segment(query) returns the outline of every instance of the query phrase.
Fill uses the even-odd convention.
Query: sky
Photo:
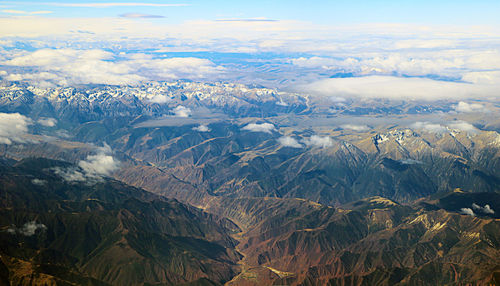
[[[17,14],[13,11],[24,11],[29,13],[44,12],[50,17],[114,17],[125,14],[137,14],[152,15],[164,17],[162,21],[172,23],[184,21],[204,19],[212,20],[221,19],[248,19],[261,18],[277,20],[293,20],[311,22],[318,24],[324,24],[381,23],[447,24],[462,25],[479,25],[484,24],[499,25],[500,2],[495,0],[440,0],[430,1],[402,0],[398,1],[390,0],[351,0],[317,1],[280,0],[268,1],[263,0],[245,1],[223,1],[219,0],[211,1],[194,0],[166,1],[152,1],[143,2],[135,0],[105,1],[52,1],[0,1],[0,7],[4,16]]]
[[[81,84],[138,84],[152,80],[164,80],[231,81],[329,96],[345,95],[394,97],[401,93],[413,98],[496,98],[500,81],[500,0],[466,1],[462,0],[414,1],[363,0],[311,1],[282,0],[268,1],[203,1],[199,0],[169,1],[150,0],[145,2],[129,0],[103,1],[49,1],[0,1],[0,77],[3,82],[24,82],[45,87]],[[422,95],[407,91],[415,86],[422,86]],[[370,92],[374,88],[383,92]],[[364,88],[358,88],[361,82]]]

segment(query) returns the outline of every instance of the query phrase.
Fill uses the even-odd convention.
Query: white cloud
[[[250,52],[271,51],[283,53],[292,52],[309,53],[317,56],[292,59],[293,72],[280,74],[291,82],[307,82],[339,72],[352,73],[356,76],[375,75],[389,75],[444,78],[469,82],[473,88],[469,89],[465,83],[443,83],[450,92],[440,92],[432,87],[422,91],[422,95],[432,99],[434,94],[453,94],[457,90],[458,99],[464,99],[463,94],[470,95],[475,93],[486,96],[491,95],[492,90],[498,90],[499,77],[492,78],[492,73],[500,71],[499,31],[496,26],[466,27],[412,25],[404,24],[362,24],[337,26],[317,25],[312,23],[289,20],[274,21],[266,18],[225,18],[220,21],[206,20],[186,21],[178,24],[164,21],[138,21],[134,18],[156,16],[140,13],[129,13],[119,17],[84,18],[66,17],[0,17],[0,35],[13,38],[26,37],[46,37],[58,40],[46,41],[41,46],[90,47],[101,47],[111,50],[122,49],[139,50],[154,47],[162,50],[166,44],[169,51],[209,51],[226,52],[243,51]],[[149,79],[164,72],[159,68],[142,70],[137,62],[133,72],[126,72],[118,78],[95,77],[91,81],[101,78],[110,82],[136,82],[143,78],[122,78],[126,74],[133,74]],[[138,3],[110,3],[61,3],[57,5],[77,7],[107,7],[124,5],[133,6]],[[184,78],[185,75],[177,73],[174,67],[160,77],[167,78]],[[402,93],[405,98],[413,97],[419,91],[411,88]],[[210,71],[222,72],[213,63],[206,65]],[[192,69],[187,78],[199,78],[199,74]],[[223,74],[240,79],[241,72]],[[213,76],[217,73],[201,72],[203,76]],[[252,77],[256,73],[244,71],[245,76]],[[497,86],[488,88],[483,85],[487,82]],[[387,96],[396,96],[401,92],[397,90]],[[287,62],[283,59],[273,59],[273,62]],[[270,69],[266,69],[271,77],[276,78]],[[76,81],[71,74],[66,81]],[[113,66],[117,62],[102,60]],[[83,81],[90,77],[82,72]],[[305,78],[303,69],[309,69]],[[279,67],[288,69],[287,63]],[[65,82],[61,76],[60,82]]]
[[[24,80],[35,84],[42,83],[46,84],[51,83],[57,85],[86,84],[109,84],[113,85],[136,84],[145,79],[144,77],[134,74],[132,69],[129,65],[122,63],[108,61],[113,59],[113,54],[100,50],[86,50],[82,51],[71,49],[43,49],[22,56],[18,56],[2,63],[5,65],[23,67],[32,67],[37,68],[39,72],[45,72],[48,76],[44,78],[37,77],[37,73],[32,74],[28,73],[16,75],[17,78],[7,77],[8,80]]]
[[[309,93],[317,96],[328,97],[337,96],[346,97],[369,98],[379,98],[417,100],[429,100],[475,98],[494,98],[498,97],[498,91],[500,86],[490,85],[483,85],[467,83],[449,82],[435,80],[424,78],[408,78],[389,76],[368,76],[364,77],[344,78],[335,78],[320,80],[309,84],[296,86],[296,89],[301,92]]]
[[[72,182],[76,181],[93,183],[93,182],[101,180],[103,176],[109,176],[113,172],[119,169],[121,163],[111,155],[111,148],[106,144],[102,147],[97,148],[98,154],[94,155],[89,155],[85,160],[81,160],[78,164],[78,168],[72,167],[64,169],[60,168],[54,168],[53,171],[67,181]]]
[[[416,122],[410,126],[411,128],[422,129],[432,133],[444,133],[448,131],[448,129],[444,126],[440,124],[427,122]]]
[[[14,142],[24,143],[27,140],[23,137],[27,134],[28,126],[32,124],[32,120],[18,113],[0,113],[0,144],[10,144]]]
[[[349,124],[346,124],[339,126],[343,129],[349,129],[354,131],[361,132],[370,130],[370,128],[366,125],[361,125]]]
[[[493,214],[496,212],[487,204],[486,204],[483,209],[483,212],[489,214]]]
[[[475,112],[486,112],[490,111],[483,105],[478,103],[467,103],[462,101],[452,107],[458,112],[470,113]]]
[[[333,145],[333,141],[329,136],[325,136],[323,137],[316,135],[314,135],[309,138],[306,138],[301,141],[308,146],[325,148],[330,147]]]
[[[471,216],[475,216],[475,215],[472,209],[470,208],[461,208],[461,214],[469,215]]]
[[[191,109],[183,106],[179,105],[173,111],[176,117],[186,118],[191,116],[192,114],[192,113]]]
[[[200,125],[198,126],[192,128],[192,129],[199,132],[209,132],[210,130],[210,128],[208,126],[204,125]]]
[[[308,69],[319,69],[350,73],[360,76],[375,75],[389,75],[425,77],[430,75],[448,78],[461,79],[466,82],[477,83],[480,78],[484,83],[494,78],[494,83],[499,84],[498,75],[500,67],[500,52],[496,49],[478,49],[478,46],[473,44],[474,40],[468,42],[472,46],[466,50],[455,49],[456,40],[413,39],[404,41],[405,44],[414,45],[411,50],[401,51],[402,45],[396,44],[396,47],[390,47],[395,38],[390,37],[375,44],[385,45],[383,51],[376,51],[353,39],[351,43],[347,42],[340,45],[348,45],[350,49],[362,48],[362,50],[348,54],[343,54],[333,57],[322,57],[316,56],[307,58],[303,57],[290,60],[293,65]],[[422,48],[428,49],[426,51],[418,50]]]
[[[398,161],[403,164],[408,165],[423,164],[423,162],[418,160],[412,159],[405,159]]]
[[[467,82],[483,84],[496,84],[500,82],[500,71],[475,71],[473,72],[469,72],[464,74],[462,78],[462,80],[466,81]]]
[[[153,103],[157,103],[161,104],[166,103],[170,101],[171,101],[171,99],[168,95],[164,94],[157,94],[153,97],[148,100]]]
[[[10,14],[27,15],[36,15],[47,14],[54,13],[51,11],[33,11],[27,12],[29,11],[15,10],[1,10],[1,12]]]
[[[278,139],[278,141],[282,146],[287,147],[297,148],[301,148],[303,147],[295,138],[288,136],[283,136]]]
[[[253,132],[257,132],[272,133],[272,131],[276,130],[274,125],[269,123],[264,123],[260,124],[256,123],[251,123],[242,128],[242,130],[245,130]]]
[[[52,2],[48,5],[54,6],[67,7],[91,8],[99,8],[122,7],[176,7],[189,6],[189,4],[181,4],[183,3],[177,4],[174,3],[170,4],[151,3],[129,2],[116,2],[94,3],[60,3]]]
[[[477,133],[478,131],[478,129],[476,128],[471,124],[467,122],[463,121],[458,121],[448,124],[448,126],[449,128],[453,130],[463,131],[466,132],[473,133]]]
[[[95,178],[89,178],[81,171],[75,168],[69,168],[65,169],[57,167],[53,169],[54,173],[59,176],[65,180],[69,182],[83,182],[88,180],[91,179],[93,180]]]
[[[84,160],[79,162],[78,166],[88,175],[102,175],[106,176],[110,175],[114,171],[116,171],[119,167],[119,162],[114,159],[113,156],[101,153],[96,155],[90,155]]]
[[[421,40],[419,39],[412,39],[410,40],[402,40],[398,41],[394,44],[395,49],[432,49],[445,47],[448,48],[456,46],[456,42],[452,40],[444,39]]]
[[[224,68],[220,66],[216,66],[211,60],[191,57],[179,58],[153,59],[152,56],[144,54],[133,54],[128,57],[128,61],[122,62],[134,70],[142,70],[144,74],[150,76],[147,78],[168,79],[184,79],[188,78],[193,79],[201,79],[210,76],[214,76],[223,72]]]
[[[130,54],[125,57],[118,57],[113,53],[98,49],[81,50],[65,48],[63,49],[42,49],[32,52],[26,52],[21,55],[16,55],[0,63],[7,66],[32,68],[37,72],[13,73],[8,75],[4,78],[11,81],[25,81],[42,86],[59,85],[64,86],[78,84],[134,85],[144,81],[153,80],[200,79],[210,76],[216,76],[225,70],[206,59],[189,57],[181,58],[156,59],[149,55],[139,53]],[[161,103],[166,101],[166,98],[153,98]]]
[[[489,214],[493,214],[496,212],[489,206],[491,205],[487,204],[483,207],[480,206],[475,203],[473,203],[472,206],[474,210],[484,212],[482,213]]]
[[[433,74],[449,73],[450,69],[458,68],[463,66],[463,62],[454,59],[432,58],[427,57],[417,58],[413,55],[402,54],[395,52],[388,54],[381,54],[373,57],[361,58],[346,57],[340,58],[333,58],[317,57],[305,58],[303,57],[290,60],[294,65],[305,68],[320,68],[327,70],[341,71],[351,73],[358,75],[391,75],[395,74],[399,75],[422,76]]]
[[[278,20],[271,19],[258,17],[259,18],[234,18],[218,19],[214,21],[218,22],[277,22]]]
[[[35,178],[36,179],[32,179],[32,184],[40,186],[43,186],[47,184],[47,181],[45,180],[43,180]]]
[[[342,61],[340,61],[336,59],[320,57],[315,56],[313,57],[308,58],[302,57],[289,60],[292,64],[300,67],[311,68],[317,68],[332,69],[330,68],[336,67],[340,68],[343,66]]]
[[[149,14],[137,13],[125,13],[118,16],[128,18],[134,18],[138,19],[143,18],[151,18],[149,19],[156,18],[165,18],[164,16],[158,15]]]
[[[458,132],[462,131],[472,133],[477,133],[479,130],[469,123],[464,121],[454,121],[446,124],[446,126],[437,123],[423,122],[416,122],[410,125],[411,128],[422,129],[432,133],[444,133],[452,131],[458,131]]]
[[[16,226],[13,226],[7,229],[7,233],[8,232],[12,234],[18,233],[21,234],[25,236],[33,236],[36,232],[38,230],[44,230],[48,228],[43,224],[39,223],[35,221],[31,221],[24,224],[21,228],[17,228]]]
[[[57,124],[57,120],[53,118],[40,118],[37,122],[41,125],[48,127],[53,127]]]

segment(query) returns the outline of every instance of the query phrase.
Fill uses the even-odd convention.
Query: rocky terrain
[[[42,159],[27,159],[19,162],[2,161],[0,179],[1,183],[0,198],[0,231],[2,279],[16,285],[134,285],[146,283],[166,285],[175,285],[196,281],[209,281],[220,284],[231,279],[238,271],[236,264],[240,257],[234,248],[236,241],[229,235],[239,229],[229,221],[203,212],[195,208],[134,188],[113,180],[103,179],[96,182],[75,182],[67,181],[54,173],[55,168],[71,168],[67,163]]]
[[[500,121],[496,102],[482,102],[489,113],[459,113],[453,107],[458,102],[368,101],[352,99],[329,99],[278,91],[261,87],[224,83],[211,84],[179,81],[170,83],[160,82],[134,86],[88,86],[42,89],[20,84],[0,87],[0,115],[13,115],[19,121],[14,134],[0,128],[0,245],[0,284],[117,285],[423,285],[500,284],[500,240]]]

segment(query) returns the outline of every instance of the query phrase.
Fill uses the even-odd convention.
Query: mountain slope
[[[206,209],[227,216],[240,225],[244,232],[238,236],[241,243],[238,247],[245,256],[243,260],[244,270],[231,285],[409,285],[438,285],[480,283],[498,283],[500,272],[500,224],[495,213],[484,213],[484,204],[489,203],[491,209],[500,209],[500,195],[492,193],[458,193],[454,192],[427,199],[410,206],[405,206],[380,197],[373,197],[335,208],[324,206],[303,200],[274,198],[262,199],[257,198],[212,200],[206,205]],[[472,202],[483,207],[483,212],[474,217],[460,213],[462,208],[471,207]],[[262,280],[256,282],[255,277]]]
[[[13,165],[3,165],[0,175],[1,186],[0,193],[0,239],[3,264],[9,269],[9,280],[14,284],[29,282],[34,283],[65,281],[69,283],[98,285],[107,283],[117,285],[136,285],[147,283],[173,285],[205,278],[217,285],[231,279],[238,271],[236,264],[240,256],[234,249],[235,241],[227,235],[237,228],[229,222],[172,200],[168,200],[112,180],[104,179],[94,182],[67,182],[53,172],[54,168],[69,168],[69,164],[43,159],[27,159]]]

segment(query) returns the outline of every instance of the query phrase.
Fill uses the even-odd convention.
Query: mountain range
[[[0,113],[22,120],[13,134],[7,126],[0,128],[0,151],[0,285],[397,285],[495,285],[500,283],[500,133],[499,106],[494,102],[481,102],[489,111],[485,113],[460,113],[453,107],[459,102],[374,101],[351,98],[330,99],[239,84],[178,81],[153,83],[136,86],[106,86],[92,85],[69,88],[40,88],[22,84],[0,86]]]

